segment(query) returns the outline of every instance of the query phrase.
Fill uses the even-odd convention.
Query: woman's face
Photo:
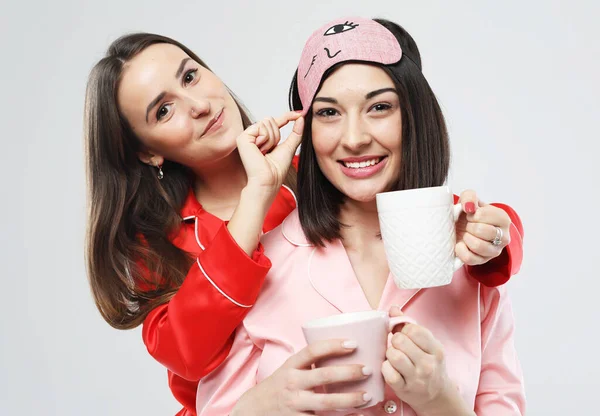
[[[313,101],[312,112],[312,141],[319,167],[323,173],[334,186],[351,200],[363,202],[373,201],[376,194],[390,190],[399,178],[401,158],[402,122],[399,98],[393,82],[384,70],[375,66],[363,64],[346,64],[338,69],[326,79]]]
[[[174,161],[194,169],[213,163],[229,155],[236,147],[236,138],[243,130],[241,116],[235,102],[225,86],[217,76],[190,58],[183,50],[172,44],[156,44],[148,47],[128,62],[125,66],[118,91],[118,106],[144,147],[144,151],[138,155],[143,162],[161,165],[164,159]]]

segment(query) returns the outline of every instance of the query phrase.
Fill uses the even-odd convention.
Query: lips
[[[376,165],[382,161],[383,157],[377,156],[377,157],[350,158],[339,161],[346,167],[349,168],[359,169],[357,168],[363,168]]]
[[[214,117],[210,120],[209,121],[203,132],[201,136],[203,136],[207,134],[216,123],[222,121],[222,116],[224,109],[222,109],[217,113],[216,113]]]
[[[347,176],[356,179],[362,179],[370,177],[381,171],[387,162],[387,156],[373,156],[369,155],[369,156],[346,158],[338,161],[342,172]]]

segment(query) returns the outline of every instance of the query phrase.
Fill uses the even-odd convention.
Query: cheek
[[[332,128],[326,128],[321,127],[312,129],[312,142],[317,158],[321,159],[331,155],[335,150],[337,146],[337,132]]]
[[[170,153],[177,152],[178,149],[182,149],[192,141],[194,137],[194,127],[191,119],[187,117],[174,116],[165,124],[153,132],[153,140],[156,148],[164,149],[165,153]]]
[[[209,71],[205,71],[200,82],[203,92],[209,96],[223,96],[228,93],[224,83],[214,74]]]

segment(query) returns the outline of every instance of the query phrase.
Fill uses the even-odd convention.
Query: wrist
[[[265,202],[273,198],[278,192],[280,187],[273,186],[256,183],[256,182],[249,181],[246,185],[242,190],[242,197],[246,196],[256,201],[263,201]]]

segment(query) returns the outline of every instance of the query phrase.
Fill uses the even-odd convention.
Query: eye
[[[355,24],[351,22],[346,21],[346,22],[342,24],[338,24],[331,27],[324,33],[324,36],[336,35],[337,34],[351,30],[359,26],[359,24]]]
[[[156,115],[157,121],[159,121],[163,118],[167,116],[169,113],[171,104],[165,104],[158,108]]]
[[[332,108],[325,108],[316,112],[316,115],[320,117],[330,118],[338,114],[338,111]]]
[[[188,85],[194,81],[196,79],[197,75],[197,69],[192,69],[194,70],[190,70],[185,73],[183,79],[184,85]]]
[[[390,109],[393,107],[389,104],[385,103],[378,103],[371,107],[371,109],[376,111],[377,112],[382,112]]]

